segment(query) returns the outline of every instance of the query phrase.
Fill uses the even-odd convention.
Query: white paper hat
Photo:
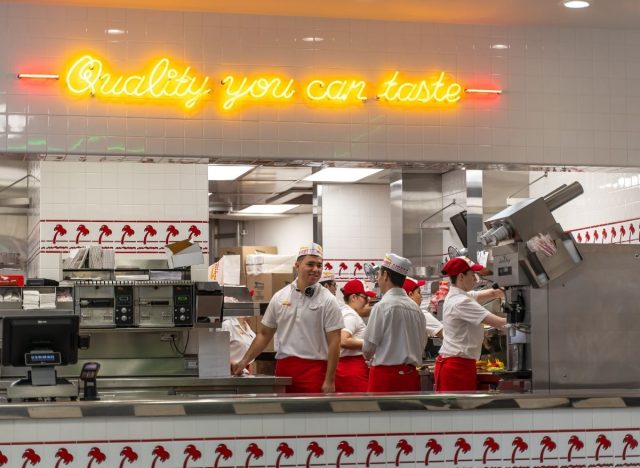
[[[321,257],[323,257],[323,251],[322,246],[316,243],[309,243],[311,244],[304,245],[299,248],[298,258],[303,256],[310,255]]]
[[[328,270],[324,270],[322,273],[320,280],[320,282],[335,281],[335,275],[333,271]]]
[[[402,275],[407,276],[412,265],[412,263],[406,258],[397,255],[392,253],[387,253],[384,258],[382,264],[385,267]]]

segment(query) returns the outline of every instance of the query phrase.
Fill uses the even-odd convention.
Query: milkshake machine
[[[546,289],[548,284],[572,269],[582,262],[582,257],[571,234],[565,232],[552,215],[552,211],[572,200],[583,193],[583,188],[577,181],[568,186],[564,185],[543,197],[525,200],[503,210],[484,222],[488,230],[480,238],[481,243],[492,252],[493,280],[501,287],[505,288],[506,299],[503,307],[509,326],[507,337],[507,370],[513,372],[530,371],[535,368],[535,350],[532,350],[532,310],[546,308],[545,304],[536,304],[540,296],[532,293],[532,289]]]

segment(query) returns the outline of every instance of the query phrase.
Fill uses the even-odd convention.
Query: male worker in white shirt
[[[318,284],[323,266],[323,258],[322,247],[315,243],[301,247],[295,266],[298,274],[293,283],[276,292],[270,301],[262,321],[263,326],[243,358],[232,366],[232,374],[241,375],[243,368],[260,354],[278,330],[278,347],[276,355],[276,376],[292,377],[292,384],[286,388],[288,393],[327,393],[335,391],[335,372],[339,356],[341,331],[344,325],[339,305],[336,299],[329,290]]]
[[[416,367],[422,363],[422,355],[427,339],[425,331],[426,325],[425,317],[415,302],[408,297],[402,287],[412,263],[407,259],[394,254],[387,254],[378,273],[377,281],[383,297],[379,303],[374,306],[364,335],[363,354],[371,362],[367,392],[420,391],[420,379]]]

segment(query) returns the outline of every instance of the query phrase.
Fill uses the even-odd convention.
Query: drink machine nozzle
[[[521,290],[518,290],[515,300],[509,302],[505,302],[502,307],[507,319],[507,323],[511,325],[510,330],[510,335],[515,337],[517,325],[524,322],[525,312],[525,308],[523,296]]]

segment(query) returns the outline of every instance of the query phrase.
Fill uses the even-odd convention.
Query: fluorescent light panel
[[[325,168],[304,178],[304,180],[315,182],[356,182],[383,170],[382,169],[364,168]]]
[[[294,204],[281,204],[277,205],[252,205],[237,212],[243,214],[281,214],[293,209],[299,206]]]
[[[256,166],[249,165],[221,165],[210,164],[208,167],[208,180],[235,180],[243,175],[248,172]]]
[[[576,9],[585,8],[590,6],[590,2],[586,0],[564,0],[563,5],[568,8]]]

